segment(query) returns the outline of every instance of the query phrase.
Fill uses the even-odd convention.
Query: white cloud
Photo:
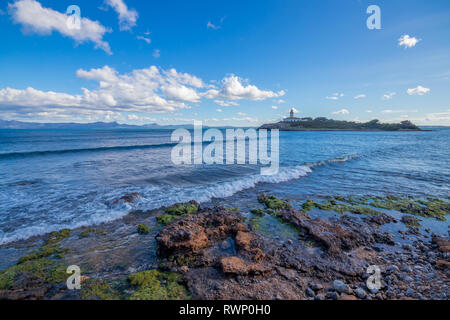
[[[341,109],[341,110],[333,112],[331,113],[334,114],[343,114],[341,115],[345,114],[349,114],[350,112],[346,109]]]
[[[257,101],[258,100],[264,100],[269,98],[273,98],[282,96],[286,93],[282,90],[277,92],[262,90],[253,85],[248,84],[246,87],[244,83],[246,81],[234,75],[230,75],[222,80],[220,89],[211,89],[203,94],[206,98],[212,99],[229,100],[237,100],[244,99]]]
[[[418,87],[409,89],[407,90],[407,94],[410,95],[421,95],[421,96],[426,94],[430,92],[430,90],[429,88],[425,88],[419,85]]]
[[[344,94],[342,93],[334,93],[333,95],[325,97],[326,99],[331,100],[338,100],[339,98],[344,96]]]
[[[415,113],[413,112],[418,112],[418,110],[394,110],[389,109],[381,111],[381,113],[385,114],[402,113],[411,112]]]
[[[226,17],[222,17],[220,20],[220,24],[215,24],[210,21],[208,21],[207,25],[207,29],[217,30],[221,28],[222,27],[221,25],[224,21]]]
[[[220,113],[224,111],[221,109],[215,109],[217,110],[215,111]]]
[[[221,28],[222,27],[214,24],[209,21],[208,21],[207,25],[207,29],[210,29],[217,30]]]
[[[240,112],[238,112],[237,115],[242,116],[246,116],[246,113]]]
[[[361,94],[357,95],[353,98],[356,99],[361,99],[366,97],[366,95],[364,94]]]
[[[370,110],[366,110],[367,113],[372,113],[374,111]]]
[[[145,41],[148,45],[149,44],[151,43],[151,39],[143,36],[137,36],[136,39]]]
[[[389,92],[391,93],[387,93],[382,96],[382,99],[385,100],[389,100],[394,96],[396,95],[396,92]]]
[[[414,37],[410,37],[409,35],[402,35],[398,40],[398,45],[406,48],[410,48],[415,46],[421,40]]]
[[[239,106],[239,104],[235,102],[231,101],[215,100],[213,101],[223,107],[235,106]]]
[[[133,9],[130,10],[123,0],[105,0],[105,4],[108,5],[114,9],[119,16],[119,29],[122,30],[129,30],[133,27],[137,25],[136,24],[138,17],[138,13]]]
[[[286,102],[282,99],[280,99],[276,101],[278,104],[281,104]]]
[[[108,66],[88,70],[80,69],[75,73],[79,78],[97,82],[97,87],[93,89],[81,88],[81,93],[77,94],[39,90],[30,87],[24,90],[9,88],[0,89],[0,109],[3,116],[11,118],[30,119],[38,117],[48,117],[53,119],[68,118],[75,120],[80,119],[93,119],[97,120],[102,117],[130,120],[127,116],[122,116],[123,112],[131,113],[148,114],[174,112],[179,109],[191,108],[189,103],[200,103],[212,86],[204,83],[202,79],[187,73],[181,73],[174,69],[165,70],[154,66],[143,69],[139,69],[123,74]],[[231,90],[234,99],[238,93],[239,99],[257,100],[268,95],[268,91],[262,91],[256,88],[248,90],[246,86],[244,92]],[[236,102],[231,101],[215,100],[226,105],[237,105]]]
[[[153,57],[157,59],[160,58],[160,51],[159,49],[155,49],[152,55]]]
[[[271,108],[275,110],[279,109],[278,108],[278,106],[272,106]]]
[[[109,44],[103,40],[103,36],[110,30],[96,21],[89,20],[88,18],[81,18],[79,29],[68,27],[68,16],[64,14],[49,8],[44,8],[38,1],[32,0],[20,0],[8,5],[14,22],[23,26],[23,31],[43,35],[49,35],[54,31],[58,32],[64,36],[69,37],[75,40],[77,44],[87,42],[94,42],[95,48],[99,48],[105,51],[106,53],[111,54],[111,50]]]

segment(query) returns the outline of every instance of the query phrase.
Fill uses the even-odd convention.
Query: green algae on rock
[[[18,275],[25,272],[30,274],[46,284],[57,284],[65,281],[67,277],[66,271],[61,260],[69,249],[60,247],[59,242],[68,237],[70,233],[70,229],[64,229],[58,232],[52,232],[41,247],[30,252],[20,258],[19,259],[16,265],[4,270],[0,271],[0,290],[8,290],[14,283]]]
[[[288,201],[279,199],[277,197],[269,195],[262,195],[257,198],[259,202],[264,204],[267,208],[275,210],[279,210],[291,208],[291,203],[290,205]]]
[[[157,222],[161,225],[166,225],[171,223],[181,218],[186,215],[195,214],[198,212],[198,203],[194,201],[191,201],[187,203],[181,203],[173,205],[165,209],[165,213],[157,217]]]
[[[429,198],[426,200],[414,200],[405,198],[401,198],[393,196],[384,197],[377,197],[369,204],[374,207],[390,210],[393,210],[418,216],[428,218],[434,218],[438,220],[444,221],[446,220],[446,216],[450,214],[450,203],[442,200],[433,198]]]
[[[156,270],[149,270],[129,275],[128,277],[128,281],[130,285],[136,288],[136,291],[128,298],[131,300],[184,300],[190,298],[186,288],[177,282],[181,276],[177,273],[163,272]]]
[[[90,227],[88,228],[84,228],[80,234],[80,237],[85,238],[91,235],[91,234],[100,235],[106,235],[107,233],[105,230],[97,229]]]
[[[110,284],[105,281],[100,280],[96,279],[89,279],[83,282],[81,290],[81,298],[85,300],[120,300],[122,297],[119,291],[113,288]]]
[[[150,230],[148,226],[143,224],[139,224],[137,228],[137,232],[142,235],[145,235],[150,233]]]
[[[264,215],[264,210],[262,209],[252,209],[250,212],[253,214],[261,216]]]

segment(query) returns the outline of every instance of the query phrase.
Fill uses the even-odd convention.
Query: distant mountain
[[[42,123],[32,122],[10,121],[0,119],[0,129],[165,129],[188,128],[193,128],[193,125],[189,124],[183,125],[159,125],[156,123],[147,124],[143,125],[136,125],[120,124],[116,122],[105,122],[83,123]]]

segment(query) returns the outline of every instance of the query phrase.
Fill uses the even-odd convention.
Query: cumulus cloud
[[[87,42],[94,42],[95,48],[99,48],[110,54],[112,53],[109,44],[103,40],[104,34],[111,31],[96,21],[93,21],[87,18],[81,18],[80,23],[80,29],[72,28],[67,24],[69,16],[49,8],[44,8],[38,1],[32,0],[19,0],[9,5],[9,10],[14,22],[23,26],[23,31],[29,33],[34,33],[42,35],[49,35],[53,32],[59,32],[61,35],[72,38],[77,44]]]
[[[214,102],[223,107],[235,106],[239,106],[239,104],[235,102],[231,101],[215,100]]]
[[[357,95],[353,98],[356,99],[361,99],[366,97],[366,95],[364,94],[361,94]]]
[[[278,106],[272,106],[271,108],[275,110],[279,109],[278,108]]]
[[[119,29],[122,30],[129,30],[133,27],[137,25],[136,24],[138,18],[138,14],[136,10],[132,9],[130,10],[123,0],[105,0],[105,4],[113,8],[119,16]]]
[[[270,98],[282,97],[285,93],[283,90],[276,92],[266,90],[262,90],[253,85],[245,85],[245,80],[234,75],[229,76],[224,78],[221,82],[221,88],[217,89],[211,89],[203,94],[206,98],[210,99],[231,100],[237,100],[244,99],[257,101],[260,100],[264,100]]]
[[[384,100],[388,100],[392,99],[392,97],[396,95],[396,92],[389,92],[391,93],[387,93],[382,96],[383,101]]]
[[[221,109],[216,109],[216,112],[220,113],[224,111]]]
[[[331,113],[334,114],[340,114],[344,115],[345,114],[349,114],[350,112],[346,109],[341,109],[341,110],[333,112]]]
[[[406,48],[410,48],[416,46],[416,44],[421,40],[414,37],[409,37],[411,36],[404,34],[406,35],[402,35],[398,40],[398,45]]]
[[[211,95],[211,85],[205,84],[203,80],[191,74],[179,72],[174,69],[165,70],[154,66],[143,69],[139,69],[123,74],[108,66],[88,70],[80,69],[75,72],[78,78],[90,81],[96,82],[97,86],[93,89],[81,88],[81,93],[77,94],[39,90],[31,87],[24,89],[5,88],[0,90],[0,109],[3,115],[12,118],[32,118],[38,116],[55,118],[69,117],[75,120],[79,117],[107,117],[111,119],[121,117],[122,112],[146,114],[174,112],[179,109],[190,108],[190,103],[199,103],[207,96]],[[267,96],[273,96],[267,91],[262,91],[255,87],[250,89],[246,86],[243,91],[223,91],[234,98],[254,100],[259,100]],[[217,100],[225,105],[237,105],[237,102]]]
[[[423,87],[419,85],[415,88],[413,88],[407,89],[407,94],[410,95],[419,95],[421,96],[426,94],[430,92],[430,89],[428,88]]]
[[[344,94],[342,93],[334,93],[333,95],[325,97],[327,98],[325,99],[332,100],[338,100],[339,98],[344,96]]]

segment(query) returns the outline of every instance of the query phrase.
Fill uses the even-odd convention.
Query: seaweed
[[[180,274],[167,272],[161,272],[157,270],[148,270],[134,274],[128,275],[128,281],[130,285],[137,289],[135,291],[129,298],[131,300],[185,300],[189,298],[188,290],[182,285],[177,282],[181,276]]]
[[[186,203],[181,203],[173,205],[165,209],[165,213],[157,217],[158,224],[162,225],[166,225],[178,220],[187,215],[197,214],[198,210],[198,204],[194,201]]]

